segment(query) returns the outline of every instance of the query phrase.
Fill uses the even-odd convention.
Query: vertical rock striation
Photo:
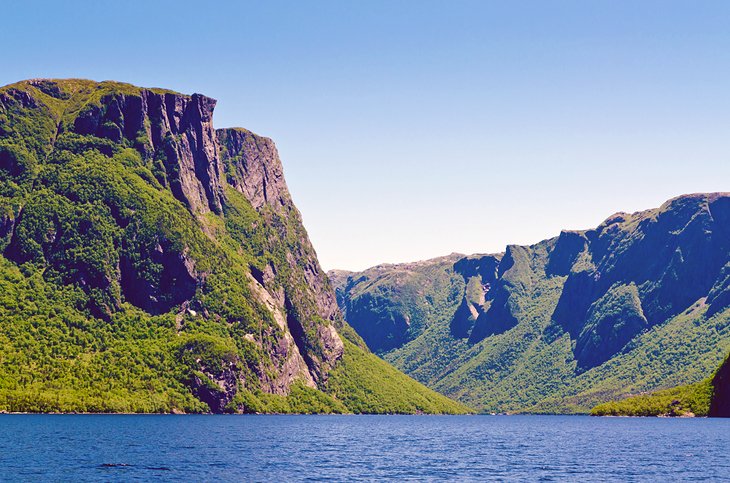
[[[275,144],[271,139],[259,136],[241,128],[216,130],[220,146],[220,156],[225,168],[227,183],[244,196],[271,229],[267,231],[267,246],[273,251],[278,246],[287,245],[289,249],[284,258],[270,263],[259,269],[253,268],[255,282],[268,293],[275,311],[286,315],[286,326],[295,345],[290,345],[287,339],[280,341],[277,353],[292,355],[294,361],[301,355],[314,383],[326,384],[328,373],[342,355],[344,347],[336,328],[344,323],[333,293],[326,276],[319,265],[316,255],[302,223],[301,217],[292,200],[283,175],[283,170]],[[289,373],[300,372],[298,362],[286,362]],[[280,378],[276,384],[287,385]]]
[[[227,167],[226,172],[227,182],[246,197],[254,208],[260,212],[265,204],[276,210],[280,210],[294,206],[284,179],[283,169],[276,146],[271,139],[256,135],[249,131],[241,128],[231,128],[229,129],[218,129],[216,132],[221,151],[221,156],[225,161]]]
[[[73,131],[82,135],[91,135],[120,142],[124,139],[135,143],[135,147],[144,155],[160,161],[158,180],[164,185],[169,187],[177,198],[186,204],[193,213],[200,214],[210,211],[221,214],[224,201],[224,196],[221,182],[222,172],[212,120],[215,100],[199,94],[190,96],[140,89],[137,94],[114,93],[102,97],[98,103],[88,103],[73,122]]]

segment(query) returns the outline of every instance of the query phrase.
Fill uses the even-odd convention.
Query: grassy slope
[[[267,311],[250,295],[246,275],[251,265],[285,256],[281,246],[267,246],[262,220],[243,197],[230,193],[231,207],[225,217],[210,214],[205,220],[197,219],[155,179],[153,160],[142,158],[136,149],[89,136],[56,135],[59,125],[70,126],[79,111],[111,92],[139,93],[137,88],[124,84],[72,80],[60,83],[65,99],[54,98],[26,85],[16,85],[44,103],[39,110],[10,112],[0,116],[0,126],[6,134],[1,147],[11,151],[21,174],[0,171],[0,208],[15,218],[23,206],[23,216],[15,234],[25,262],[19,265],[0,255],[0,411],[147,412],[206,411],[208,406],[196,399],[186,384],[201,360],[209,367],[242,360],[246,389],[241,388],[235,402],[251,412],[464,412],[465,408],[422,387],[350,343],[345,356],[325,393],[297,384],[288,398],[258,391],[253,366],[267,363],[267,354],[243,335],[278,328]],[[210,316],[189,312],[177,316],[178,310],[153,316],[125,302],[115,284],[103,290],[85,290],[83,283],[67,283],[69,274],[113,275],[121,251],[155,245],[161,237],[196,260],[196,269],[207,272],[206,283],[195,296]],[[159,276],[159,267],[140,261],[147,277]],[[113,306],[107,321],[94,316],[94,308],[103,311]],[[55,246],[50,255],[41,245]],[[3,249],[10,240],[0,240]]]
[[[365,413],[378,412],[378,408],[389,408],[388,413],[463,413],[472,411],[463,404],[453,401],[413,380],[403,376],[403,374],[381,359],[371,353],[367,353],[346,340],[345,344],[346,350],[341,363],[333,372],[328,387],[329,392],[338,398],[351,410],[357,413]]]
[[[371,316],[367,321],[347,313],[345,308],[345,317],[358,321],[361,325],[355,328],[374,351],[381,353],[394,345],[399,345],[399,341],[414,339],[429,328],[433,321],[450,315],[450,308],[458,299],[464,288],[463,279],[450,269],[459,256],[451,255],[436,260],[398,265],[386,265],[375,267],[359,275],[361,280],[349,289],[348,297],[355,299],[363,295],[368,298],[367,311]],[[340,293],[345,290],[346,276],[333,279]],[[389,321],[378,328],[373,324],[383,321]],[[393,319],[407,322],[402,325],[394,324]]]
[[[682,314],[638,337],[627,350],[605,364],[576,375],[570,339],[567,334],[548,344],[541,333],[548,324],[552,307],[542,301],[532,306],[526,303],[525,321],[509,331],[486,339],[471,347],[463,344],[462,351],[456,353],[447,369],[430,380],[417,378],[442,393],[487,412],[493,411],[552,413],[585,413],[598,403],[645,391],[701,381],[712,373],[730,350],[730,309],[707,318],[704,314],[705,309],[700,302],[688,313]],[[416,340],[395,352],[399,357],[385,356],[398,367],[408,371],[399,363],[405,353],[415,352],[425,341]],[[546,281],[540,291],[544,296],[557,289]]]

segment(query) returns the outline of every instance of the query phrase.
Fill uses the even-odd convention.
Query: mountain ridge
[[[415,303],[402,298],[417,280],[399,265],[349,274],[332,273],[338,300],[349,322],[377,353],[430,387],[487,411],[586,412],[594,405],[633,389],[648,390],[706,379],[730,349],[726,325],[728,300],[728,233],[730,229],[730,195],[726,193],[695,194],[677,196],[657,208],[630,213],[614,213],[592,230],[563,230],[559,235],[528,246],[510,245],[500,254],[465,256],[452,265],[435,261],[420,263],[430,265],[432,284],[419,281],[423,299]],[[679,357],[691,375],[680,376],[656,361],[669,355],[640,354],[643,345],[655,344],[670,331],[682,332],[694,339],[686,345],[689,350],[714,354],[700,364],[683,355]],[[383,322],[412,317],[415,313],[427,313],[419,327]],[[381,348],[377,343],[383,340],[398,340],[397,344]],[[618,379],[604,372],[617,363]],[[639,358],[648,369],[635,373]],[[683,319],[693,319],[697,329],[688,328]],[[703,337],[714,341],[705,348],[698,341]],[[388,326],[389,334],[373,330]],[[630,355],[637,360],[624,361]]]
[[[273,141],[241,128],[215,130],[212,122],[216,100],[199,94],[186,95],[110,81],[32,79],[0,88],[0,278],[6,294],[0,300],[0,355],[7,363],[0,372],[0,408],[17,411],[266,412],[464,412],[468,409],[423,387],[369,356],[364,344],[343,319],[284,180],[282,165]],[[393,384],[409,388],[410,392],[390,392]]]

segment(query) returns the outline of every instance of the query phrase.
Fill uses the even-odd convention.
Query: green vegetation
[[[435,392],[410,379],[403,378],[401,373],[375,355],[363,351],[346,340],[345,351],[341,364],[331,374],[331,378],[328,384],[328,392],[341,401],[354,413],[371,413],[375,412],[396,413],[441,413],[456,414],[470,412],[470,409]],[[408,399],[404,398],[402,394],[409,394]]]
[[[39,412],[169,412],[174,409],[187,412],[201,412],[208,408],[193,397],[180,381],[183,366],[172,358],[177,340],[174,316],[170,315],[152,317],[130,306],[119,312],[108,322],[92,317],[77,308],[86,299],[82,291],[72,286],[59,286],[45,281],[40,270],[25,275],[5,258],[0,257],[0,398],[0,410]]]
[[[677,410],[689,409],[696,414],[706,413],[707,400],[700,388],[730,351],[730,310],[726,294],[728,248],[725,221],[730,214],[730,198],[725,193],[679,197],[660,208],[630,215],[619,213],[589,232],[564,232],[560,236],[528,247],[509,247],[504,256],[479,255],[375,267],[359,273],[332,272],[339,300],[350,322],[376,352],[393,365],[430,388],[484,412],[571,413],[585,414],[598,404],[664,388],[686,385],[697,390],[682,392]],[[404,332],[404,338],[395,346],[380,346],[380,339],[389,340],[390,332],[382,332],[384,313],[424,314]],[[496,259],[500,269],[492,270]]]
[[[348,283],[349,272],[331,273],[340,305],[347,320],[355,322],[354,328],[374,352],[382,355],[410,340],[414,339],[427,330],[434,320],[450,316],[451,307],[458,302],[464,287],[463,279],[448,269],[460,256],[449,256],[425,263],[377,266],[358,275],[356,283]]]
[[[355,410],[343,404],[331,396],[320,391],[306,386],[300,383],[295,383],[292,387],[288,397],[260,392],[241,391],[232,402],[235,407],[245,407],[247,412],[256,413],[266,413],[325,414],[336,414],[351,413]],[[387,408],[378,407],[373,411],[378,413],[387,412]]]
[[[291,204],[280,209],[255,210],[245,196],[223,183],[225,210],[220,213],[194,211],[181,196],[176,156],[186,145],[169,132],[154,143],[148,131],[161,128],[162,109],[142,119],[142,95],[188,99],[169,91],[141,89],[122,83],[78,80],[53,81],[39,80],[0,87],[0,411],[59,412],[207,412],[220,403],[222,412],[463,412],[465,408],[422,387],[368,353],[358,335],[340,318],[324,320],[311,277],[328,290],[296,208]],[[325,377],[330,370],[329,386],[321,381],[318,390],[294,379],[288,395],[275,395],[266,384],[280,374],[284,361],[277,354],[286,331],[296,330],[297,348]],[[256,293],[252,275],[273,274],[261,290],[285,298],[285,326],[276,321],[270,300]],[[322,333],[332,323],[345,340],[346,350],[341,362],[331,360]],[[129,132],[135,121],[140,130]]]
[[[594,407],[591,411],[591,415],[596,416],[696,416],[700,417],[708,415],[712,393],[712,380],[708,379],[695,384],[653,392],[649,394],[635,396],[618,401],[607,402]]]

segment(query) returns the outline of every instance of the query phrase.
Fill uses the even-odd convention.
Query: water
[[[255,481],[412,479],[416,480],[641,481],[715,480],[730,479],[730,420],[692,419],[597,418],[569,416],[478,416],[448,417],[426,416],[191,416],[133,415],[0,415],[0,481]]]

